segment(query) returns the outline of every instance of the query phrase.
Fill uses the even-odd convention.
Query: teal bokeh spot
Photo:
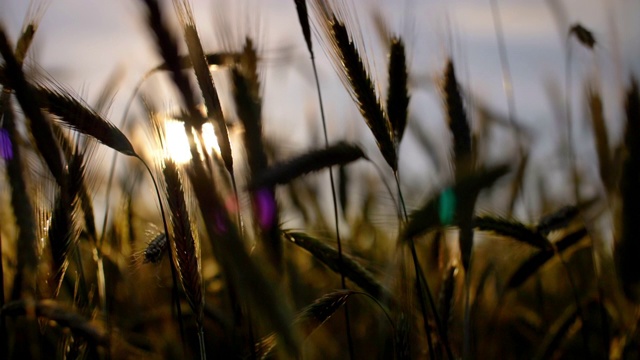
[[[448,188],[443,190],[439,198],[439,214],[440,222],[444,225],[451,225],[455,214],[456,206],[456,196],[455,192],[452,188]]]

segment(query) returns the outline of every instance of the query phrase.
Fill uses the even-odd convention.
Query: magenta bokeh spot
[[[264,188],[255,192],[254,197],[254,201],[257,213],[258,220],[259,224],[262,229],[268,229],[272,227],[274,223],[276,216],[276,204],[273,192],[268,189]]]
[[[214,227],[217,232],[219,236],[220,235],[227,233],[229,229],[227,222],[227,217],[225,213],[225,210],[221,208],[218,208],[214,216]]]
[[[13,152],[11,140],[8,133],[5,129],[0,129],[0,157],[5,160],[11,160],[13,157]]]

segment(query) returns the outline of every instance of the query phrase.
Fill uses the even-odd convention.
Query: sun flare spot
[[[164,124],[165,130],[166,143],[164,151],[165,158],[171,158],[176,164],[185,164],[191,161],[192,157],[186,132],[184,122],[173,119],[166,119]],[[202,160],[204,158],[204,150],[210,156],[221,153],[219,147],[212,123],[203,124],[201,133],[202,143],[194,130],[193,132],[196,148]],[[204,147],[202,145],[203,141]]]

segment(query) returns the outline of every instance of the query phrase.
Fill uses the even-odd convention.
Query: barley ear
[[[347,164],[366,157],[360,147],[343,142],[325,148],[311,151],[279,163],[274,164],[269,167],[252,179],[250,186],[253,189],[258,189],[262,187],[271,187],[277,184],[285,184],[300,176],[334,166],[338,165],[343,166]]]
[[[584,228],[582,228],[567,235],[554,244],[556,250],[541,250],[535,253],[528,259],[523,262],[511,276],[507,282],[506,288],[509,289],[517,288],[521,285],[533,275],[554,256],[556,251],[560,254],[570,248],[578,244],[581,240],[585,239],[587,232]]]
[[[64,125],[74,130],[94,138],[103,144],[123,154],[130,156],[137,156],[136,152],[127,137],[113,124],[99,115],[87,105],[84,104],[75,98],[61,87],[54,89],[43,86],[35,86],[36,93],[39,97],[42,107],[46,109],[50,113],[56,115]]]
[[[312,46],[311,33],[309,22],[309,17],[307,9],[306,0],[294,0],[298,17],[302,30],[305,41],[309,52],[312,58],[314,55]]]
[[[290,242],[312,254],[315,259],[323,263],[333,271],[337,273],[342,269],[343,275],[365,291],[381,302],[395,302],[394,298],[388,290],[376,280],[372,274],[350,256],[345,254],[342,255],[342,268],[340,267],[338,251],[334,248],[313,237],[299,232],[285,231],[284,235]]]
[[[456,76],[453,61],[449,59],[446,66],[442,91],[447,119],[453,138],[453,156],[457,177],[463,176],[471,170],[472,166],[472,152],[471,131]]]
[[[387,94],[386,109],[393,134],[393,138],[396,148],[396,153],[403,137],[407,122],[410,97],[408,89],[408,78],[407,63],[404,43],[400,37],[392,37],[390,45],[388,72],[389,82]]]
[[[166,159],[162,170],[166,185],[165,189],[167,201],[169,205],[170,215],[173,233],[173,247],[176,253],[177,267],[180,277],[188,302],[196,316],[196,321],[201,327],[203,320],[204,297],[203,286],[200,271],[200,265],[196,242],[193,234],[190,216],[185,199],[185,194],[180,173],[176,164],[172,160]]]
[[[229,173],[233,175],[233,160],[228,131],[218,95],[200,39],[193,17],[192,11],[187,0],[174,0],[174,5],[178,13],[179,18],[184,31],[184,36],[189,52],[189,58],[192,65],[205,103],[208,116],[213,119],[215,135],[220,148],[220,152],[226,168]]]

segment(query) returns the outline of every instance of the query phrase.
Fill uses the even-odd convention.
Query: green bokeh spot
[[[439,198],[439,215],[440,221],[443,225],[447,226],[452,224],[454,218],[456,207],[456,196],[455,192],[452,188],[448,188],[443,190]]]

